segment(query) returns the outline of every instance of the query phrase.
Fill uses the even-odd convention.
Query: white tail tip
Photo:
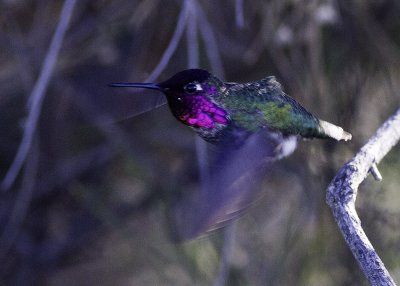
[[[349,133],[345,131],[340,127],[325,121],[321,120],[320,121],[320,125],[324,131],[326,135],[330,137],[339,141],[342,140],[347,141],[352,139],[352,135]]]

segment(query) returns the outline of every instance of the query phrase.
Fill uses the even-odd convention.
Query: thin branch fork
[[[347,243],[371,285],[396,285],[386,268],[373,247],[361,226],[360,220],[355,209],[355,202],[359,186],[370,172],[377,180],[381,180],[377,165],[382,159],[400,139],[400,108],[377,130],[375,135],[370,139],[350,161],[344,165],[330,184],[327,190],[326,200],[331,209],[337,223]]]

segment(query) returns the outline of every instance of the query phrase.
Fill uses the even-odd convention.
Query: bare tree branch
[[[231,221],[224,229],[224,239],[222,251],[221,256],[221,260],[219,266],[220,268],[217,276],[213,284],[215,286],[222,286],[227,285],[228,277],[229,279],[230,262],[234,246],[234,242],[236,235],[235,236],[236,229],[236,225],[237,225],[235,221]]]
[[[58,24],[45,58],[42,70],[29,98],[29,112],[23,137],[14,160],[1,184],[1,188],[5,191],[11,187],[20,171],[26,159],[26,157],[30,149],[41,111],[42,103],[59,53],[64,37],[69,25],[70,20],[76,1],[77,0],[66,0],[63,5]]]
[[[28,212],[36,185],[36,177],[38,168],[39,154],[38,139],[33,137],[31,151],[27,159],[26,167],[23,175],[21,188],[16,196],[15,203],[13,207],[8,220],[5,225],[0,237],[0,260],[4,259],[20,233],[22,224]]]
[[[190,1],[186,0],[188,1],[184,1],[183,6],[179,15],[175,30],[168,45],[163,54],[159,62],[148,77],[146,78],[145,82],[153,82],[161,73],[165,68],[169,62],[169,61],[177,48],[179,42],[182,37],[184,30],[186,26],[186,22],[190,4]]]
[[[244,23],[243,6],[243,0],[236,0],[235,3],[235,14],[236,26],[241,29],[242,28],[244,27]]]
[[[191,20],[187,22],[186,32],[187,50],[188,56],[187,54],[188,68],[199,68],[199,57],[200,59],[199,50],[198,30],[197,19],[196,8],[193,3],[192,0],[188,0],[186,1],[189,7],[190,15]]]
[[[203,9],[197,0],[191,0],[196,10],[198,19],[198,25],[201,36],[206,47],[205,49],[211,66],[211,70],[217,74],[218,74],[221,79],[225,79],[222,61],[220,54],[216,36],[214,30],[212,26],[208,20],[206,15]]]
[[[327,192],[326,200],[332,211],[336,221],[346,241],[371,285],[396,285],[369,240],[362,228],[360,220],[355,209],[355,202],[359,185],[365,179],[369,172],[373,173],[375,178],[380,178],[379,172],[376,166],[382,159],[400,139],[400,109],[378,129],[376,133],[360,150],[349,162],[344,165],[328,187]]]

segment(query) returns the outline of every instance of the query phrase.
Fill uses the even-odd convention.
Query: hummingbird
[[[215,168],[210,170],[215,180],[205,190],[206,194],[191,197],[175,215],[175,219],[184,229],[182,236],[186,239],[219,227],[239,214],[248,205],[252,195],[236,185],[236,190],[232,190],[233,181],[250,168],[259,169],[253,161],[266,156],[268,163],[290,155],[295,149],[300,138],[330,138],[336,140],[351,140],[352,135],[338,126],[318,118],[307,110],[294,99],[284,92],[281,85],[274,76],[269,76],[257,81],[245,83],[224,82],[204,69],[188,69],[177,73],[170,78],[160,83],[112,83],[111,87],[125,87],[151,89],[161,92],[165,95],[171,112],[176,119],[195,131],[201,138],[210,143],[220,147],[219,157],[215,160]],[[267,142],[267,149],[261,146],[260,141]],[[196,213],[190,218],[186,218],[188,212]],[[243,163],[250,158],[250,164]],[[232,155],[237,153],[241,155]]]

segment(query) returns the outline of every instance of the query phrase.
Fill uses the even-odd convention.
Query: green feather
[[[280,84],[276,81],[274,77],[268,77],[260,81],[244,84],[235,84],[230,87],[222,99],[223,104],[230,112],[231,117],[236,125],[249,131],[255,131],[262,128],[267,128],[281,132],[285,134],[299,134],[305,137],[313,137],[311,136],[323,137],[318,119],[306,110],[292,98],[288,96],[283,92]]]

